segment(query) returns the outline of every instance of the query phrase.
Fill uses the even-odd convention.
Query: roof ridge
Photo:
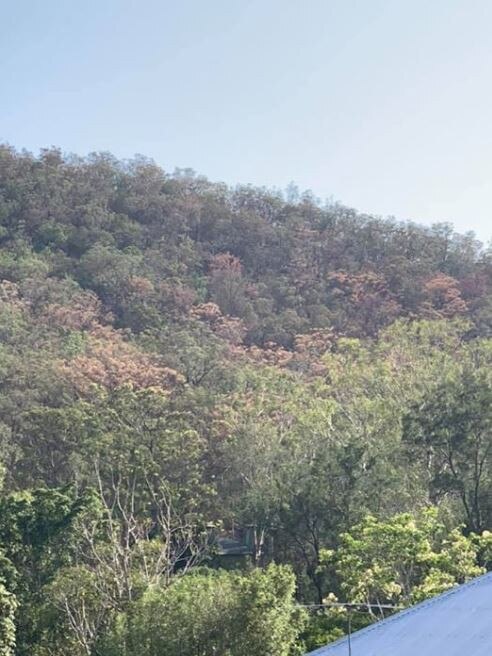
[[[407,616],[427,607],[431,606],[456,593],[474,586],[484,581],[483,579],[492,578],[492,572],[487,572],[464,583],[456,585],[440,594],[418,603],[394,614],[382,620],[375,622],[368,626],[355,632],[351,637],[352,640],[377,629],[384,625],[396,622]],[[348,641],[348,636],[346,635],[335,641],[308,653],[304,656],[322,656],[331,649]]]

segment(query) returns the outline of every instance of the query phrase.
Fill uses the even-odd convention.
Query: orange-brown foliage
[[[424,300],[421,305],[421,314],[429,318],[450,318],[465,314],[468,310],[467,303],[462,299],[458,280],[443,273],[438,273],[424,283],[423,288]]]
[[[60,363],[59,367],[60,373],[71,382],[77,391],[83,394],[89,391],[92,385],[96,384],[110,390],[126,385],[136,389],[155,388],[166,394],[183,381],[182,376],[176,371],[157,362],[148,354],[140,350],[136,346],[125,340],[122,333],[109,327],[98,326],[89,333],[85,353]]]
[[[242,343],[246,330],[242,320],[236,317],[232,317],[223,315],[218,305],[214,303],[205,303],[193,307],[191,311],[191,316],[196,319],[203,321],[208,324],[212,331],[231,345],[238,345]]]
[[[94,328],[99,325],[101,321],[111,319],[108,316],[104,317],[101,303],[96,294],[89,291],[85,291],[76,294],[72,297],[69,304],[61,304],[53,303],[48,305],[40,317],[40,320],[44,323],[51,326],[65,328],[71,330],[89,330]]]

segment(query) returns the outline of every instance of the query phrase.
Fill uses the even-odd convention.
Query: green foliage
[[[15,620],[15,612],[17,608],[17,603],[14,595],[6,589],[3,583],[0,583],[0,656],[13,656],[15,652],[16,635]]]
[[[182,578],[166,589],[152,588],[124,616],[117,619],[113,636],[103,650],[104,655],[123,654],[130,656],[179,656],[184,654],[206,656],[245,656],[252,653],[262,653],[273,656],[289,656],[295,653],[295,640],[303,622],[303,614],[296,608],[293,598],[295,579],[289,569],[271,565],[266,571],[255,570],[245,575],[223,571],[196,573]]]
[[[104,582],[98,579],[98,574],[86,566],[78,565],[60,569],[54,579],[43,589],[43,601],[39,604],[38,625],[38,634],[34,650],[35,656],[53,655],[62,656],[68,653],[77,656],[91,654],[98,639],[108,628],[112,609],[110,600],[104,593]]]
[[[307,649],[313,649],[341,637],[349,630],[354,631],[384,617],[398,609],[425,600],[484,572],[481,562],[488,557],[490,534],[464,536],[459,528],[450,531],[439,518],[436,508],[429,508],[414,515],[408,513],[398,514],[384,521],[368,514],[361,522],[340,536],[338,547],[333,550],[322,550],[320,556],[320,569],[333,590],[323,600],[327,607],[312,614],[302,637]],[[339,601],[349,600],[352,605],[348,607],[337,605]]]
[[[492,486],[489,463],[492,450],[492,379],[491,374],[492,352],[491,343],[484,343],[467,347],[460,362],[448,375],[442,373],[434,388],[427,396],[411,406],[404,422],[404,438],[410,451],[425,463],[433,502],[447,495],[455,495],[461,500],[468,530],[480,532],[489,525],[492,518],[492,508],[490,501]]]
[[[336,551],[323,551],[322,564],[328,567],[333,567],[342,593],[347,599],[369,605],[373,613],[377,616],[379,605],[391,604],[402,605],[421,600],[480,574],[484,571],[477,563],[478,549],[472,538],[467,538],[457,529],[447,532],[443,523],[439,522],[435,509],[428,509],[415,517],[409,514],[399,514],[386,521],[368,515],[362,522],[340,537],[340,545]]]
[[[349,615],[343,607],[313,612],[300,638],[293,593],[300,602],[320,604],[324,599],[413,603],[491,567],[491,396],[492,256],[470,235],[457,235],[447,223],[428,228],[360,214],[340,205],[321,205],[309,194],[273,192],[245,185],[232,189],[185,170],[169,174],[144,157],[123,163],[106,154],[67,158],[57,149],[42,150],[38,157],[0,146],[0,518],[0,634],[5,633],[5,649],[11,651],[15,622],[17,656],[49,656],[118,654],[199,654],[290,653],[321,644],[347,631]],[[196,566],[221,562],[223,541],[240,551],[231,561],[253,566],[249,574],[196,571]],[[372,618],[354,612],[349,619],[355,629]]]
[[[15,592],[19,603],[17,618],[18,636],[16,654],[29,654],[38,639],[38,611],[44,595],[43,589],[55,576],[58,570],[68,564],[74,558],[76,545],[81,541],[80,522],[85,515],[94,512],[97,502],[90,493],[78,498],[68,489],[55,490],[40,489],[30,492],[26,491],[9,495],[0,500],[0,544],[6,557],[2,559],[2,578],[7,581]],[[5,621],[11,622],[12,618],[10,614]]]

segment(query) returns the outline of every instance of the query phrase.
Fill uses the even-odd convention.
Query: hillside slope
[[[215,655],[213,623],[228,613],[230,635],[248,619],[253,632],[267,622],[255,639],[276,636],[278,653],[290,654],[296,639],[311,648],[346,631],[347,615],[315,612],[300,638],[301,621],[292,599],[315,605],[334,595],[357,602],[409,604],[474,575],[490,564],[492,416],[492,255],[470,235],[456,235],[450,225],[423,226],[363,215],[340,205],[323,206],[308,194],[297,197],[246,186],[232,189],[183,170],[170,175],[143,157],[123,163],[106,154],[80,158],[52,149],[35,156],[0,147],[0,454],[5,486],[0,501],[0,576],[6,655],[16,633],[16,655],[135,654],[157,609],[163,622],[146,654],[157,654],[178,625],[205,632]],[[220,544],[239,545],[237,565],[254,567],[250,576],[199,573],[175,587],[170,584],[195,565],[226,563]],[[232,598],[239,585],[248,601],[218,612],[214,595]],[[276,617],[262,610],[265,598],[285,610]],[[200,629],[194,596],[200,599]],[[13,594],[21,606],[14,618]],[[283,652],[277,640],[290,636]]]

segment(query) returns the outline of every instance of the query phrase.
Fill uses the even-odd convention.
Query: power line
[[[296,604],[299,606],[305,608],[310,608],[314,609],[321,608],[337,607],[356,608],[354,609],[364,608],[368,610],[373,608],[377,609],[386,610],[402,610],[406,607],[402,606],[389,604],[372,604],[360,602],[328,602],[330,603],[314,604]]]

